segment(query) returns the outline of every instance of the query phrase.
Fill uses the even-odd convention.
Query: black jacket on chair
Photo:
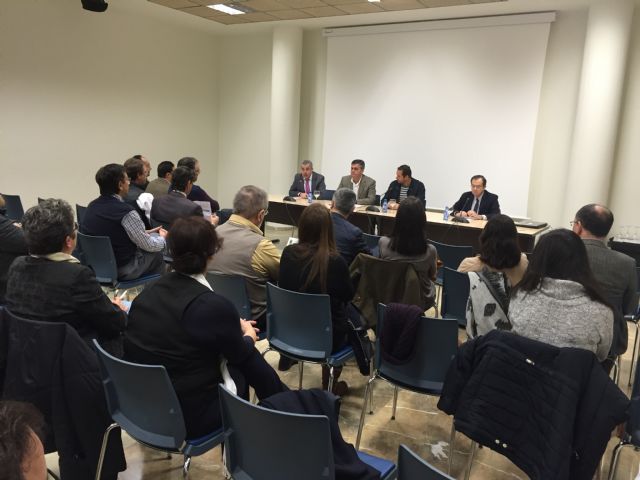
[[[485,215],[489,219],[492,217],[501,213],[497,195],[485,190],[482,196],[479,208],[477,213],[480,215]],[[453,205],[452,209],[454,212],[463,211],[468,211],[472,209],[474,200],[474,196],[472,192],[468,191],[461,195],[460,199]]]
[[[112,422],[107,408],[96,355],[80,338],[74,329],[63,323],[46,323],[17,319],[0,308],[0,386],[3,399],[23,401],[31,403],[43,414],[49,430],[44,443],[46,452],[58,451],[61,477],[66,480],[94,480],[104,431]],[[115,479],[118,471],[123,471],[126,467],[121,441],[118,433],[112,433],[107,450],[102,479]]]
[[[608,376],[592,352],[575,348],[559,348],[507,332],[495,330],[462,345],[449,368],[438,408],[453,416],[456,429],[475,441],[506,456],[532,479],[557,480],[591,480],[614,427],[626,419],[629,401]]]

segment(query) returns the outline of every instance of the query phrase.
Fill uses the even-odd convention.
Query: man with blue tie
[[[324,192],[326,189],[324,176],[318,173],[313,171],[313,163],[309,160],[301,161],[300,172],[294,176],[294,179],[289,191],[289,196],[295,197],[306,198],[313,195],[314,191]]]
[[[471,187],[470,191],[463,193],[460,198],[453,206],[453,212],[456,217],[467,217],[474,220],[486,220],[501,213],[498,201],[498,196],[486,190],[486,178],[482,175],[474,175],[471,179]]]

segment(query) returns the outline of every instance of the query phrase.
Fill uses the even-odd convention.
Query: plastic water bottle
[[[388,211],[388,202],[386,198],[385,198],[382,204],[382,213],[387,213]]]
[[[311,204],[313,201],[313,196],[311,192],[310,191],[307,195],[308,204]]]
[[[444,208],[443,215],[443,219],[444,221],[448,221],[449,220],[449,216],[450,214],[448,206],[445,206]]]

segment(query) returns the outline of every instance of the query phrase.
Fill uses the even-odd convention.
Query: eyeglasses
[[[77,222],[74,222],[74,231],[78,231],[79,230],[79,226]]]
[[[264,216],[267,216],[269,212],[269,211],[268,209],[264,209],[263,212],[264,212]]]
[[[577,224],[580,224],[580,221],[576,220],[572,221],[571,222],[570,220],[569,225],[572,227]]]

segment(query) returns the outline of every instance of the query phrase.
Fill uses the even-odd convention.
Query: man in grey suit
[[[338,189],[343,188],[348,188],[352,190],[356,193],[357,203],[363,205],[375,205],[376,189],[376,181],[370,177],[364,175],[365,163],[362,159],[356,159],[351,162],[351,171],[350,175],[342,177]]]
[[[289,191],[289,196],[295,197],[306,198],[310,195],[312,196],[314,191],[324,192],[326,189],[324,176],[318,173],[313,171],[313,163],[309,160],[305,160],[301,162],[300,168],[300,172],[294,176],[294,179]]]
[[[614,330],[610,358],[614,358],[624,353],[627,349],[628,335],[627,327],[624,315],[635,313],[638,305],[636,263],[634,259],[622,253],[607,248],[605,241],[614,220],[613,214],[607,207],[596,204],[589,204],[579,209],[573,222],[573,231],[581,237],[585,245],[591,268],[596,279],[600,284],[604,293],[614,310]]]

